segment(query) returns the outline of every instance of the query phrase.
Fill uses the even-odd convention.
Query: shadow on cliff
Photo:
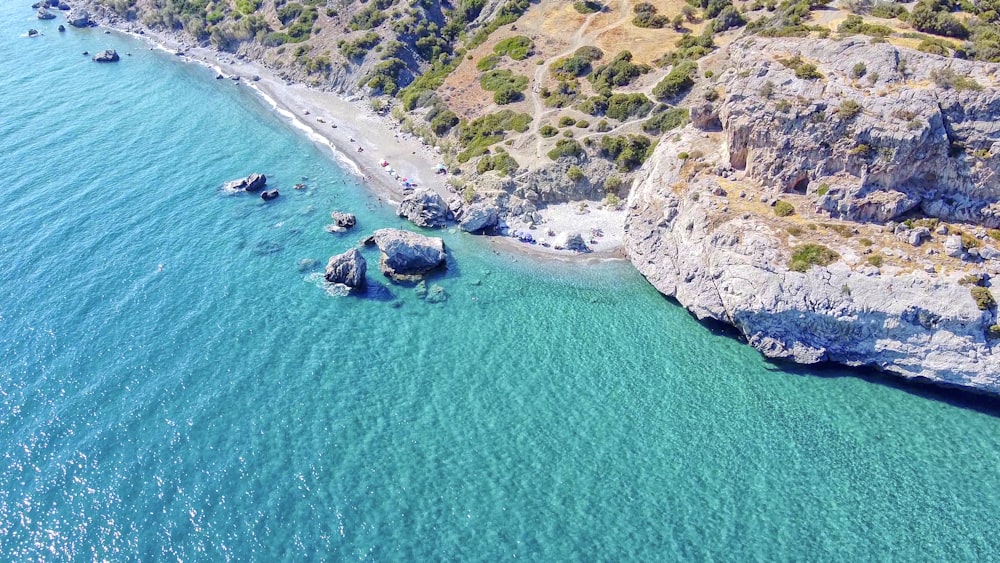
[[[853,367],[830,361],[813,364],[800,364],[790,360],[776,359],[763,357],[769,369],[796,376],[833,378],[854,377],[873,384],[883,385],[925,399],[942,402],[960,408],[967,409],[1000,418],[1000,397],[966,387],[935,381],[922,377],[909,378],[868,366]],[[884,326],[885,315],[875,316],[873,321],[867,324],[847,325],[824,315],[811,314],[804,319],[800,311],[773,314],[769,313],[759,313],[747,319],[756,326],[761,326],[762,318],[769,318],[765,326],[780,323],[784,326],[804,325],[830,329],[833,323],[843,332],[835,336],[846,338],[863,338],[868,326]],[[747,339],[735,326],[712,319],[699,319],[688,310],[690,316],[713,334],[732,338],[748,345]],[[905,354],[879,351],[883,358],[902,359]],[[684,307],[672,297],[665,297],[669,302]]]

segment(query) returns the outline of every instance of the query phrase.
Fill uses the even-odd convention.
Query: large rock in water
[[[395,280],[416,280],[429,271],[439,267],[445,263],[446,257],[443,240],[436,237],[429,237],[412,232],[395,229],[381,229],[374,232],[371,239],[381,251],[380,269],[383,274]]]
[[[404,197],[397,210],[398,216],[405,217],[416,225],[423,227],[441,227],[446,225],[448,220],[452,215],[448,205],[440,195],[428,189],[419,189]]]
[[[86,27],[90,25],[90,20],[89,13],[86,9],[80,8],[74,8],[67,15],[67,20],[69,24],[75,27]]]
[[[36,13],[36,17],[41,20],[48,20],[55,19],[56,15],[44,8],[39,8]]]
[[[356,217],[354,214],[337,211],[333,211],[330,215],[334,222],[326,228],[330,232],[343,232],[356,226]]]
[[[92,59],[93,61],[101,63],[112,62],[116,62],[120,60],[118,53],[114,50],[105,50],[95,55]]]
[[[266,184],[266,176],[262,174],[254,173],[245,178],[234,180],[227,182],[223,185],[223,189],[227,191],[244,191],[253,192],[262,189]]]
[[[365,283],[365,279],[367,264],[364,258],[357,249],[353,248],[344,253],[331,257],[325,269],[325,280],[331,283],[340,283],[352,288],[357,288],[362,287]]]
[[[460,224],[460,228],[464,231],[472,233],[476,233],[496,226],[498,222],[498,209],[494,206],[477,203],[472,205],[464,210]]]

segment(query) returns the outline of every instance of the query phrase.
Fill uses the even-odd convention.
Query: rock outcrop
[[[44,8],[39,8],[36,13],[37,19],[42,20],[48,20],[55,19],[55,14]]]
[[[461,220],[459,225],[462,231],[473,233],[478,233],[496,227],[498,220],[498,209],[494,206],[481,203],[475,203],[462,210]]]
[[[73,8],[67,15],[67,22],[74,27],[86,27],[91,24],[90,15],[86,9],[82,8]]]
[[[443,227],[452,216],[450,208],[441,196],[430,190],[421,188],[404,197],[397,210],[397,215],[406,218],[418,226],[429,228]]]
[[[223,189],[227,191],[243,191],[254,192],[263,188],[266,184],[267,180],[265,175],[254,173],[244,178],[238,179],[227,182],[223,185]]]
[[[562,250],[569,250],[579,252],[585,252],[589,251],[585,240],[581,234],[577,232],[565,232],[557,236],[554,242],[554,248]]]
[[[337,211],[332,211],[331,216],[334,222],[326,228],[328,232],[343,232],[356,226],[356,217],[354,214]]]
[[[374,242],[381,252],[380,269],[384,275],[398,281],[418,280],[425,274],[445,264],[446,256],[443,239],[435,237],[429,237],[412,232],[395,229],[379,229],[366,242]]]
[[[118,54],[115,50],[105,50],[96,54],[92,59],[94,61],[100,63],[104,63],[117,62],[121,59]]]
[[[793,39],[768,40],[758,37],[739,40],[727,48],[731,64],[719,79],[725,95],[716,111],[727,142],[730,166],[777,192],[813,193],[824,187],[819,206],[838,217],[855,221],[889,221],[914,210],[930,217],[1000,228],[1000,109],[1000,89],[993,87],[992,65],[930,55],[856,37],[841,41]],[[821,77],[800,78],[794,69],[801,63],[815,64]],[[699,107],[698,121],[711,122],[710,111]]]
[[[364,286],[367,267],[367,264],[364,258],[358,250],[352,248],[346,252],[330,258],[325,270],[325,278],[327,282],[342,284],[352,288],[359,288]]]
[[[280,195],[279,190],[274,189],[272,190],[266,190],[261,192],[260,196],[262,200],[267,201],[277,199]]]
[[[799,272],[788,269],[790,253],[779,231],[751,213],[723,215],[727,201],[709,180],[688,180],[676,155],[685,147],[665,137],[643,169],[629,198],[625,242],[630,261],[660,292],[673,297],[701,319],[714,319],[735,326],[753,347],[769,357],[788,359],[803,363],[827,362],[870,366],[903,375],[1000,394],[1000,340],[990,338],[990,327],[997,323],[996,309],[980,310],[969,289],[954,277],[939,276],[919,270],[892,273],[870,266],[854,268],[843,260]],[[784,136],[772,137],[773,146],[784,146]],[[742,121],[740,128],[755,127]],[[797,158],[791,152],[782,160]]]

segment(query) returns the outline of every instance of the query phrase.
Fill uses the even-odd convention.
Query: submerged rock
[[[428,303],[441,303],[447,301],[448,297],[444,288],[440,285],[434,284],[429,289],[425,298]]]
[[[28,38],[29,37],[35,37],[39,35],[39,32],[35,29],[29,29],[27,33]]]
[[[331,257],[326,267],[324,277],[328,283],[340,283],[352,288],[358,288],[365,285],[365,279],[367,264],[364,258],[357,249],[353,248],[344,253]]]
[[[441,196],[434,192],[427,189],[418,189],[403,198],[397,210],[397,215],[406,218],[418,226],[432,228],[445,226],[452,215],[450,208]]]
[[[254,173],[245,178],[234,180],[227,182],[223,185],[223,189],[227,191],[244,191],[253,192],[262,189],[266,184],[266,176],[262,174]]]
[[[374,232],[371,239],[381,252],[380,269],[384,275],[398,281],[403,280],[416,280],[428,272],[443,265],[446,260],[446,256],[443,239],[435,237],[429,237],[412,232],[395,229],[381,229]]]
[[[109,49],[96,54],[92,59],[93,61],[101,63],[116,62],[120,60],[118,53],[114,49]]]
[[[62,24],[60,24],[57,29],[57,31],[61,33],[66,31],[66,29],[64,25]]]

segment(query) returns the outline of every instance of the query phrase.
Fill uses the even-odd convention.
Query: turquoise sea
[[[996,402],[840,368],[796,369],[770,364],[743,343],[697,322],[654,290],[625,263],[566,266],[493,251],[482,239],[444,232],[453,265],[437,282],[451,298],[435,305],[381,279],[371,249],[369,278],[382,286],[366,299],[330,296],[298,262],[343,252],[371,229],[402,224],[392,212],[246,89],[138,42],[92,30],[55,31],[60,20],[39,23],[26,0],[0,4],[0,412],[0,561],[83,561],[532,560],[536,561],[825,560],[986,561],[1000,554],[1000,410]],[[273,203],[221,193],[221,182],[253,171],[263,171],[284,195]],[[338,237],[323,230],[334,208],[358,213],[359,231]],[[106,48],[133,53],[115,65],[97,65],[80,53]],[[45,33],[36,39],[21,37],[30,26]],[[289,189],[305,175],[309,191]]]

